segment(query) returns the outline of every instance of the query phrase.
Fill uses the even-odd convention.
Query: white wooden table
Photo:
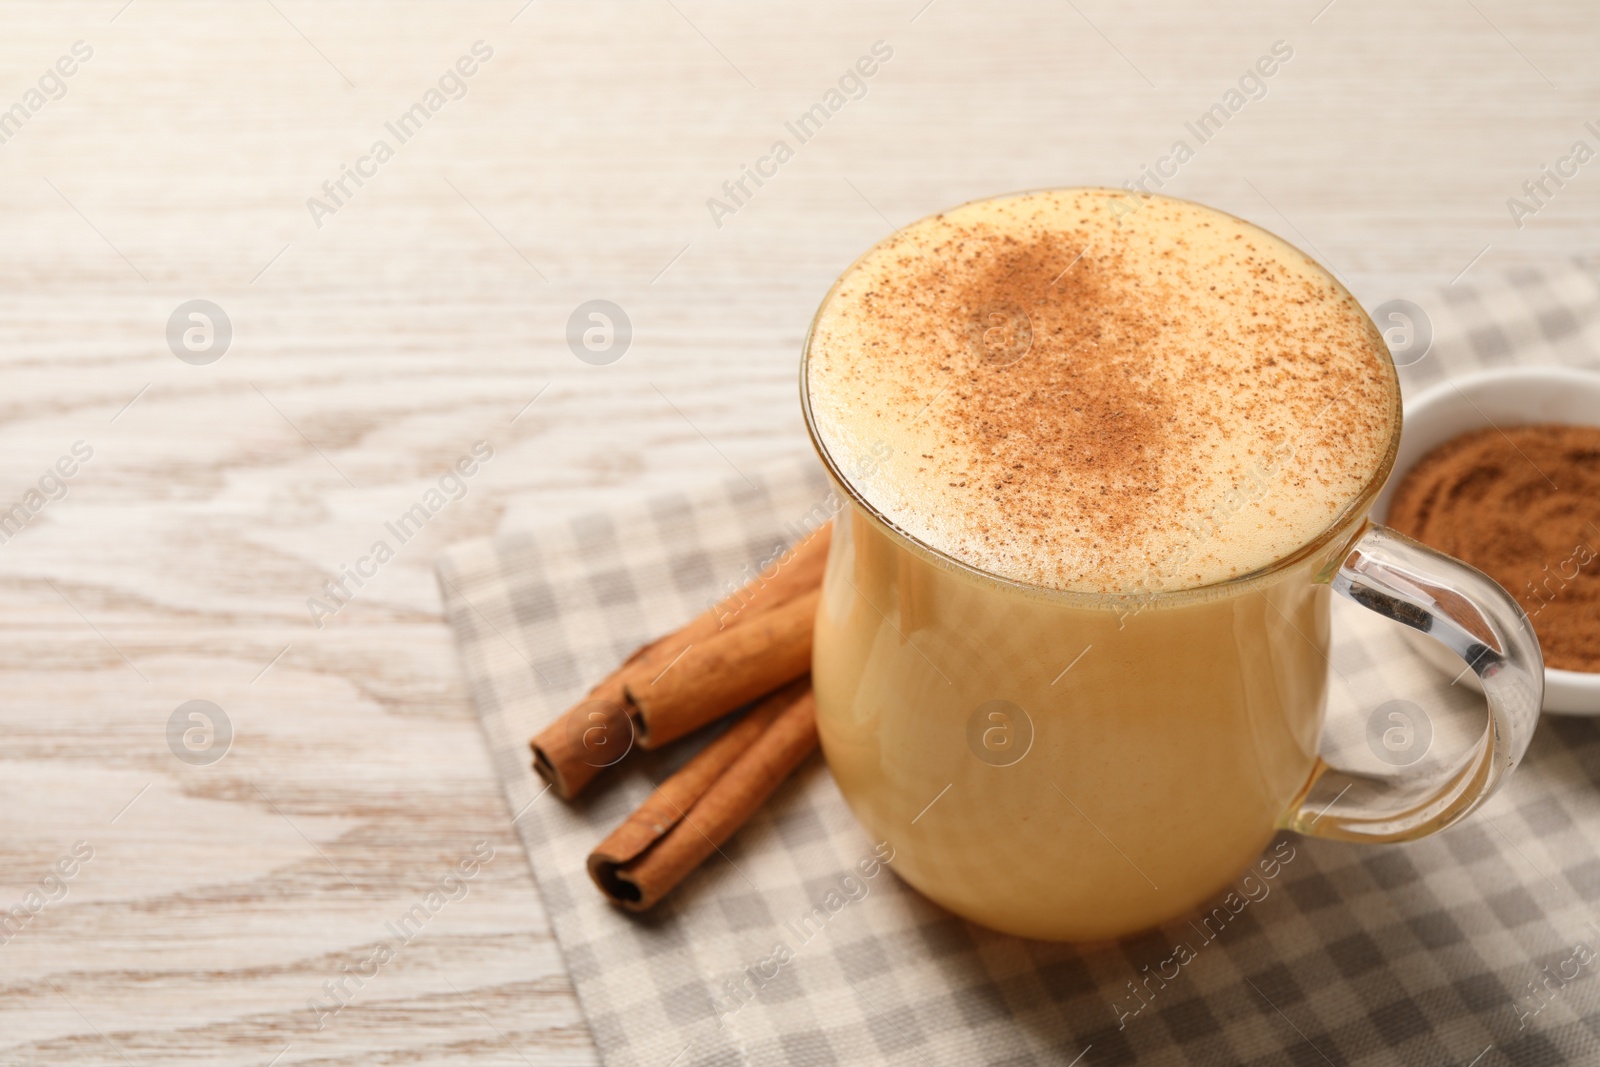
[[[1,545],[0,908],[23,908],[0,952],[0,1064],[594,1063],[596,1057],[475,725],[429,567],[442,545],[704,479],[802,447],[794,384],[798,346],[814,306],[837,271],[893,225],[985,193],[1056,184],[1120,184],[1157,159],[1279,39],[1294,54],[1166,186],[1263,223],[1325,258],[1371,303],[1505,265],[1589,252],[1600,229],[1600,162],[1584,169],[1518,230],[1505,202],[1600,120],[1593,52],[1600,13],[1577,0],[1530,8],[1503,0],[1257,2],[1202,11],[1173,0],[1129,10],[1105,0],[996,6],[953,0],[775,6],[664,0],[626,4],[97,1],[0,5],[0,109],[23,104],[0,145],[0,515],[21,503],[28,520]],[[619,362],[589,366],[568,350],[565,323],[579,303],[600,297],[625,308],[634,336]],[[373,946],[481,841],[495,854],[392,960],[371,968]],[[203,366],[177,359],[166,340],[169,315],[196,298],[221,306],[234,332],[224,356]],[[235,735],[223,759],[204,765],[179,759],[167,738],[168,718],[191,699],[220,706]],[[480,439],[495,455],[403,546],[385,529]],[[894,54],[804,145],[785,130],[881,39]],[[306,601],[383,537],[398,551],[319,629]],[[491,50],[403,143],[386,129],[480,41]],[[781,139],[793,156],[715,224],[706,202]],[[52,499],[27,493],[78,440],[94,451]],[[306,206],[345,165],[368,174],[325,212]],[[67,880],[49,880],[79,840],[94,853]],[[58,81],[47,72],[81,40],[93,53]],[[343,977],[337,1014],[307,1006]]]

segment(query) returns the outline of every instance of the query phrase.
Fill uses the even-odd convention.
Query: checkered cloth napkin
[[[700,611],[775,551],[829,491],[812,458],[543,530],[460,545],[438,560],[442,593],[487,738],[565,959],[603,1059],[610,1067],[760,1064],[1056,1065],[1163,1064],[1600,1064],[1600,782],[1600,722],[1547,716],[1523,764],[1493,801],[1458,828],[1412,845],[1358,846],[1282,835],[1269,850],[1275,875],[1217,898],[1226,921],[1181,920],[1121,943],[1087,947],[1029,942],[983,930],[940,910],[873,863],[874,844],[854,822],[820,758],[814,756],[726,846],[652,914],[639,918],[608,907],[584,873],[586,852],[688,756],[690,745],[630,757],[573,806],[547,793],[531,770],[527,740],[635,647]],[[1408,390],[1478,366],[1513,363],[1592,364],[1600,350],[1600,284],[1575,266],[1452,287],[1420,302],[1434,333],[1429,351],[1401,372]],[[1364,742],[1367,719],[1383,701],[1409,699],[1433,717],[1436,747],[1481,731],[1480,698],[1421,660],[1391,624],[1336,598],[1329,725],[1348,762],[1378,767]]]

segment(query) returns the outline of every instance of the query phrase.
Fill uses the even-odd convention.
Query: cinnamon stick
[[[622,671],[623,687],[638,746],[651,750],[680,738],[810,670],[813,626],[821,589],[813,589],[685,648],[674,661],[659,669],[654,663],[635,662]]]
[[[831,521],[797,542],[751,581],[675,631],[638,648],[618,669],[599,682],[582,701],[556,719],[530,741],[535,771],[565,800],[576,796],[606,767],[618,762],[631,748],[635,737],[623,685],[623,673],[631,668],[653,679],[689,646],[744,623],[820,584],[831,538]]]
[[[814,702],[808,679],[801,679],[770,695],[667,780],[590,854],[586,865],[594,882],[611,901],[630,911],[645,911],[665,896],[737,831],[817,745]]]

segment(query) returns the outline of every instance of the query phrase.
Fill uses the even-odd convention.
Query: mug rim
[[[1351,541],[1366,527],[1366,515],[1391,473],[1398,452],[1403,422],[1402,399],[1398,373],[1386,343],[1380,346],[1390,388],[1392,427],[1385,453],[1370,479],[1339,509],[1323,529],[1296,548],[1254,570],[1214,582],[1174,589],[1101,592],[1061,589],[1015,579],[973,565],[931,545],[902,528],[868,500],[842,472],[821,438],[812,405],[808,375],[813,340],[819,319],[840,286],[868,256],[893,237],[923,221],[977,204],[1045,193],[1076,192],[1104,192],[1138,198],[1175,201],[1220,214],[1282,242],[1322,270],[1334,286],[1357,306],[1376,332],[1377,328],[1361,303],[1326,266],[1293,243],[1259,225],[1199,201],[1102,186],[1046,186],[976,198],[921,217],[874,243],[837,276],[822,298],[803,338],[799,374],[800,401],[808,436],[832,483],[901,547],[931,563],[1003,589],[1068,606],[1096,608],[1119,607],[1130,602],[1149,607],[1169,607],[1226,597],[1297,566],[1342,536]]]

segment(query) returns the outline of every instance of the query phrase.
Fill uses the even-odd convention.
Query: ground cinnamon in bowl
[[[1530,617],[1550,668],[1600,673],[1600,427],[1542,424],[1499,429],[1492,427],[1463,434],[1428,453],[1404,476],[1396,490],[1385,521],[1393,528],[1484,571],[1513,595]]]

